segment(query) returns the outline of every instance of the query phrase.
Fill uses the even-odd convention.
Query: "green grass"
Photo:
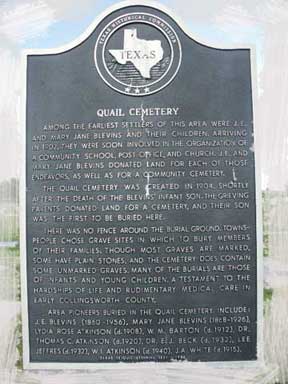
[[[271,198],[269,192],[262,192],[262,200],[263,220],[263,256],[265,257],[269,256],[269,211],[271,207]]]
[[[0,218],[0,241],[6,242],[7,241],[18,241],[19,239],[19,223],[18,216],[15,212],[15,215],[1,215]]]
[[[0,297],[6,300],[16,301],[20,302],[21,300],[20,270],[20,257],[19,242],[18,245],[15,247],[0,248],[0,266],[5,268],[4,272],[4,276],[1,274],[1,279],[5,278],[5,280],[1,281],[1,286],[5,287],[6,290],[3,289],[0,293]],[[17,317],[16,327],[15,332],[16,332],[17,342],[16,346],[18,353],[18,359],[16,362],[16,368],[22,371],[23,367],[23,357],[22,359],[23,351],[22,328],[22,322],[21,313]],[[12,281],[14,281],[14,285],[13,287]]]
[[[20,314],[17,317],[16,334],[17,338],[17,342],[16,346],[18,354],[18,358],[16,362],[16,368],[19,370],[23,370],[23,345],[22,326],[22,318]]]
[[[272,299],[273,293],[273,289],[269,289],[265,288],[264,291],[264,302],[266,303],[271,301]]]

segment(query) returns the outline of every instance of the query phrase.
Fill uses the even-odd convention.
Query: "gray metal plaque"
[[[61,362],[61,367],[95,363],[124,363],[189,361],[244,361],[257,359],[257,295],[256,206],[250,49],[216,49],[199,43],[185,34],[171,16],[150,6],[130,6],[118,9],[105,16],[82,42],[61,52],[37,53],[27,55],[25,219],[25,283],[27,319],[26,362],[30,367]]]

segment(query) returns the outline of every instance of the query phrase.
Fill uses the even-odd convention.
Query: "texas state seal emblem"
[[[139,12],[135,12],[120,16],[108,23],[104,29],[100,33],[95,46],[95,62],[97,70],[104,81],[112,88],[117,91],[127,95],[137,96],[150,95],[166,87],[175,77],[180,67],[182,55],[180,42],[176,33],[172,27],[165,21],[159,17],[151,14]]]

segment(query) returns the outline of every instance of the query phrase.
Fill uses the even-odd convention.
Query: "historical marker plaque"
[[[160,10],[146,6],[131,6],[118,9],[105,16],[84,40],[64,52],[34,53],[27,55],[26,160],[26,170],[24,290],[27,307],[24,311],[25,361],[30,368],[51,363],[71,363],[91,363],[201,361],[241,361],[257,359],[257,299],[256,206],[250,49],[221,50],[202,45],[187,36],[170,16]]]

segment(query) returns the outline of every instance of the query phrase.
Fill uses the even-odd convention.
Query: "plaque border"
[[[197,33],[191,33],[190,29],[180,17],[169,8],[156,1],[144,0],[126,0],[110,6],[98,15],[82,34],[72,41],[59,47],[42,49],[26,49],[22,51],[21,64],[21,105],[20,116],[22,149],[21,154],[20,201],[20,254],[21,276],[21,303],[23,350],[23,369],[32,370],[94,370],[92,371],[103,370],[107,371],[113,369],[127,370],[159,368],[164,370],[173,369],[191,369],[191,376],[197,367],[236,369],[247,368],[260,368],[265,366],[264,355],[264,340],[263,333],[264,327],[263,280],[263,235],[262,202],[260,165],[259,136],[260,136],[258,118],[256,98],[258,94],[257,85],[257,71],[256,48],[254,44],[225,44],[221,47],[202,39]],[[89,37],[105,17],[116,11],[128,6],[146,6],[154,8],[163,12],[173,19],[188,37],[200,44],[213,49],[222,50],[231,50],[244,49],[250,51],[251,86],[254,145],[256,216],[257,272],[257,296],[257,358],[253,360],[198,362],[185,361],[173,362],[123,362],[101,363],[36,363],[30,361],[29,325],[28,306],[26,236],[26,119],[27,97],[27,71],[28,55],[51,55],[63,53],[78,46]]]

